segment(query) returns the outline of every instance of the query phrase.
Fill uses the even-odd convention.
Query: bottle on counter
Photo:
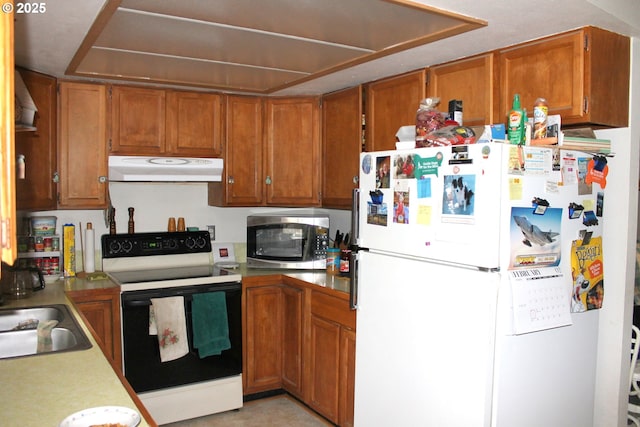
[[[340,276],[343,276],[348,277],[350,272],[350,266],[351,250],[346,249],[342,249],[341,252],[339,270]]]

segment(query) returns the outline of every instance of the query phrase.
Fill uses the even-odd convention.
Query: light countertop
[[[274,269],[259,269],[249,268],[243,263],[236,269],[231,271],[237,271],[244,278],[278,275],[284,276],[324,288],[336,291],[343,294],[347,297],[350,290],[350,281],[348,277],[327,274],[325,270],[308,270]]]
[[[121,406],[139,411],[88,329],[79,316],[73,305],[64,294],[65,284],[62,280],[47,285],[43,291],[35,292],[31,298],[14,301],[8,300],[2,308],[19,307],[58,304],[67,304],[92,344],[90,349],[0,360],[0,409],[3,427],[57,427],[64,418],[83,409],[100,406]],[[94,283],[93,286],[114,286],[108,283]],[[143,417],[140,426],[150,426]],[[79,286],[79,279],[75,279],[73,284],[66,286]]]
[[[49,283],[43,291],[35,292],[29,299],[15,300],[5,300],[5,304],[0,309],[57,304],[67,304],[92,344],[91,349],[0,360],[0,409],[3,427],[56,427],[67,416],[84,409],[100,406],[122,406],[140,411],[107,360],[70,300],[66,297],[65,292],[110,288],[118,285],[109,280],[92,280],[72,278]],[[325,288],[341,296],[348,297],[349,279],[345,277],[329,275],[323,270],[295,270],[249,269],[242,263],[239,268],[231,271],[241,274],[243,278],[277,275]],[[143,417],[140,426],[149,427]]]

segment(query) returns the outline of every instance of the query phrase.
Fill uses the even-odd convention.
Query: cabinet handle
[[[358,184],[359,180],[359,176],[355,175],[357,176],[353,176],[352,180],[353,184]]]
[[[228,184],[234,184],[234,180],[233,176],[229,176],[228,179]]]
[[[265,182],[267,185],[271,185],[272,184],[272,180],[270,176],[267,176],[265,180]]]
[[[98,182],[103,184],[107,182],[107,177],[105,176],[99,176],[98,181]]]
[[[59,174],[56,170],[53,175],[52,180],[54,183],[59,183],[60,179]]]

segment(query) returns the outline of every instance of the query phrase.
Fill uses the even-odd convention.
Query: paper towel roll
[[[92,227],[92,223],[88,223],[85,232],[85,245],[83,265],[84,265],[84,272],[89,273],[95,272],[95,233]]]

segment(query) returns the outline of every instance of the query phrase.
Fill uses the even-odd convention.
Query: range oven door
[[[241,282],[202,285],[135,291],[126,291],[121,294],[122,312],[122,327],[124,374],[136,393],[139,393],[224,378],[241,374],[242,370],[241,307]],[[192,294],[225,291],[229,332],[231,348],[218,355],[210,356],[201,359],[193,345],[193,337],[191,315]],[[149,317],[150,299],[183,295],[185,302],[185,313],[190,353],[179,359],[167,362],[161,362],[160,357],[158,339],[156,335],[149,335]]]

